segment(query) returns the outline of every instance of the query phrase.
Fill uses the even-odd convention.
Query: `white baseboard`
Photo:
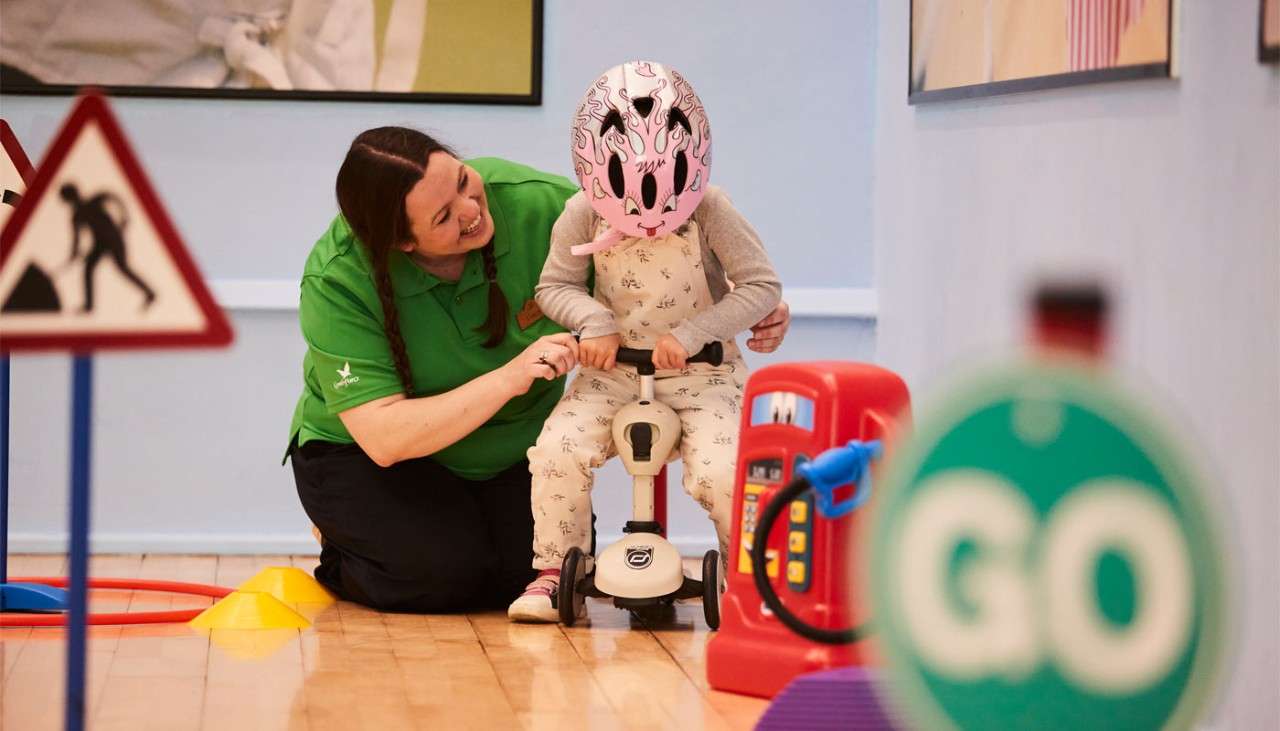
[[[145,553],[168,554],[280,555],[317,555],[319,548],[311,534],[208,534],[104,533],[91,535],[89,552],[97,554],[136,554]],[[67,553],[68,547],[66,533],[16,533],[10,533],[9,548],[10,553],[52,554]],[[716,547],[713,538],[700,536],[671,536],[670,541],[686,556],[700,556],[706,551]],[[597,541],[602,548],[622,539],[621,533],[600,533]]]
[[[876,320],[878,313],[878,296],[876,290],[868,288],[818,288],[784,287],[783,297],[790,307],[793,317],[827,317]]]
[[[793,317],[824,317],[866,319],[876,319],[879,299],[875,290],[868,288],[820,288],[784,287],[784,297],[790,306]],[[227,309],[254,311],[290,311],[298,309],[299,285],[296,280],[274,279],[219,279],[210,281],[210,287],[218,303]]]
[[[216,279],[208,281],[216,302],[225,308],[236,310],[281,311],[298,310],[300,287],[299,281],[278,279]]]

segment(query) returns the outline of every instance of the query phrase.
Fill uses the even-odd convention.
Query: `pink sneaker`
[[[537,577],[526,587],[526,591],[512,602],[508,610],[509,619],[516,622],[549,623],[559,622],[560,618],[556,603],[560,580],[561,569],[545,569],[540,571]],[[585,604],[580,602],[575,612],[578,617],[585,617]]]

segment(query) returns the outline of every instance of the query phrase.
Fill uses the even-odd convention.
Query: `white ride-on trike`
[[[570,548],[563,560],[556,604],[563,624],[570,627],[576,622],[578,605],[587,597],[612,598],[615,606],[646,617],[667,609],[678,599],[702,597],[706,625],[715,630],[719,625],[720,556],[716,550],[709,550],[703,556],[700,580],[684,575],[682,559],[677,549],[661,534],[663,527],[654,520],[654,481],[681,437],[681,422],[674,410],[654,398],[654,368],[651,350],[619,348],[616,363],[634,365],[640,378],[640,397],[620,409],[612,421],[612,433],[615,447],[633,481],[633,514],[624,527],[625,537],[604,550],[596,560],[594,574],[578,578],[585,557],[579,548]],[[723,359],[723,345],[717,342],[709,344],[687,361],[720,365]]]

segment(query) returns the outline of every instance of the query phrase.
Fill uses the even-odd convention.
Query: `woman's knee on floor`
[[[368,605],[381,611],[404,612],[449,612],[473,609],[485,603],[493,577],[492,567],[479,565],[474,555],[444,555],[429,557],[420,557],[418,561],[403,561],[387,567],[383,575],[368,583],[363,588]]]
[[[484,589],[497,565],[493,546],[482,527],[458,514],[454,520],[425,521],[408,531],[401,525],[389,526],[375,552],[367,555],[344,555],[341,570],[343,583],[363,594],[364,602],[374,608],[389,611],[452,611],[466,609]]]

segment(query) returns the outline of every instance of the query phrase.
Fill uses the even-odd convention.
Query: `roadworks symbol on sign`
[[[89,95],[78,101],[15,210],[0,239],[0,350],[57,349],[80,351],[125,347],[174,347],[222,345],[231,341],[231,328],[209,292],[102,96]]]

